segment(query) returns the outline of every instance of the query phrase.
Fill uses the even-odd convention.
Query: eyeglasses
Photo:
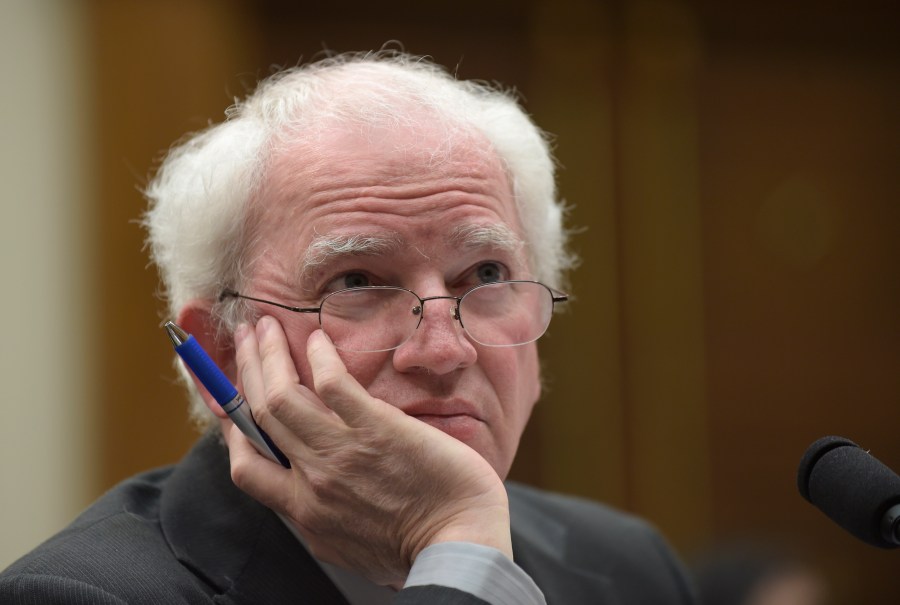
[[[353,352],[381,352],[396,349],[410,339],[423,320],[425,302],[444,299],[456,301],[450,312],[472,340],[484,346],[501,347],[524,345],[540,338],[549,326],[555,304],[566,302],[569,297],[537,281],[514,280],[490,282],[476,286],[457,296],[435,296],[423,298],[404,288],[389,286],[371,286],[342,289],[327,295],[317,307],[296,307],[240,294],[227,288],[219,295],[219,301],[233,297],[271,305],[298,313],[317,313],[321,327],[338,349]]]

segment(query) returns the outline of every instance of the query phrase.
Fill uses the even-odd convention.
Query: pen
[[[207,390],[222,407],[232,421],[250,441],[259,452],[271,460],[279,463],[286,468],[290,468],[290,462],[271,440],[267,434],[257,425],[253,418],[250,406],[194,338],[173,322],[169,321],[165,325],[166,332],[172,341],[176,352]]]

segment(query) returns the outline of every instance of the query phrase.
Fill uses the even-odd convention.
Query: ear
[[[236,385],[236,367],[234,345],[230,335],[218,334],[210,312],[210,301],[196,300],[186,304],[179,312],[176,321],[179,326],[191,335],[229,379],[232,383]],[[199,393],[210,410],[217,417],[221,419],[228,418],[226,414],[219,403],[214,399],[193,373],[188,371]]]

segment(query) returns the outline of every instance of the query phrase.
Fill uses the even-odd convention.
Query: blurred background
[[[225,108],[278,66],[291,66],[323,51],[374,50],[394,40],[466,77],[496,81],[518,89],[535,121],[555,136],[562,194],[571,205],[574,246],[584,261],[572,277],[573,302],[541,343],[547,379],[545,395],[525,436],[513,477],[531,484],[597,499],[645,516],[659,527],[688,561],[726,542],[752,539],[797,553],[827,581],[832,603],[894,603],[898,555],[859,543],[799,497],[795,485],[796,466],[807,445],[824,434],[845,435],[900,471],[900,74],[900,4],[891,1],[531,0],[321,3],[274,0],[4,0],[0,5],[2,254],[4,336],[0,364],[4,419],[0,427],[0,569],[60,528],[103,491],[132,473],[178,460],[195,438],[172,366],[172,349],[160,328],[163,308],[137,221],[145,205],[139,191],[172,141],[222,119]]]

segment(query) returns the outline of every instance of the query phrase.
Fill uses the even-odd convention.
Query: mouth
[[[455,399],[448,401],[423,401],[407,406],[403,410],[406,414],[428,424],[461,441],[468,441],[485,425],[475,405],[465,401]]]
[[[453,437],[463,442],[467,441],[473,437],[483,424],[481,420],[469,414],[460,413],[458,414],[409,414],[413,417],[432,426]]]

